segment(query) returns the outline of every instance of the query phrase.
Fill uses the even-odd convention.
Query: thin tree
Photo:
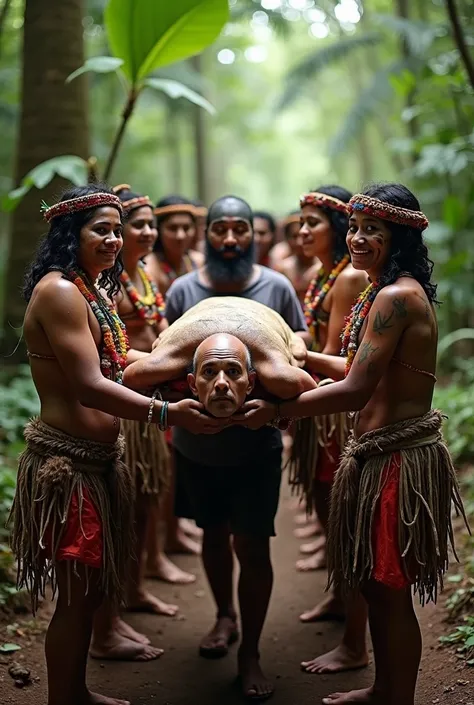
[[[446,2],[448,13],[452,27],[453,35],[459,52],[464,65],[472,88],[474,89],[474,62],[469,50],[469,48],[465,38],[460,18],[455,0],[446,0]]]
[[[86,159],[88,155],[88,132],[86,86],[84,76],[69,84],[65,83],[67,76],[84,62],[83,24],[84,8],[83,0],[69,0],[65,2],[52,2],[48,0],[26,0],[24,22],[22,90],[21,112],[15,178],[17,185],[32,168],[46,160],[65,154],[75,154]],[[5,339],[2,352],[11,363],[25,360],[26,351],[24,345],[17,345],[24,313],[24,303],[20,294],[25,270],[45,229],[40,214],[41,200],[51,203],[65,182],[56,178],[46,188],[39,192],[35,188],[30,191],[13,214],[11,232],[11,242],[6,281],[5,312]]]

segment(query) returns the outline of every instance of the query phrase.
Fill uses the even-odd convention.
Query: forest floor
[[[128,699],[135,705],[237,705],[244,701],[232,685],[235,677],[235,646],[227,658],[217,661],[208,661],[198,657],[198,641],[213,623],[214,610],[198,558],[185,556],[175,558],[180,567],[196,572],[198,579],[194,586],[176,587],[154,581],[149,583],[150,590],[162,598],[180,605],[180,614],[174,618],[139,615],[127,616],[128,622],[151,639],[152,643],[165,649],[165,654],[157,661],[144,664],[90,661],[87,678],[92,689],[108,695]],[[288,491],[284,491],[277,523],[278,535],[273,544],[275,587],[261,647],[263,668],[276,684],[276,693],[271,702],[275,705],[316,705],[326,695],[332,692],[368,686],[373,679],[373,665],[364,670],[336,675],[314,676],[301,673],[299,663],[334,647],[341,637],[343,625],[331,623],[302,625],[297,616],[305,609],[313,606],[323,593],[325,582],[325,571],[305,574],[297,573],[294,568],[299,543],[293,536],[294,526]],[[46,676],[43,651],[44,631],[53,608],[51,603],[45,603],[36,621],[16,615],[7,621],[17,623],[12,627],[0,622],[0,642],[14,642],[21,646],[21,650],[9,656],[0,654],[0,705],[46,705]],[[474,669],[464,666],[454,653],[439,647],[438,637],[450,630],[445,621],[445,597],[441,597],[438,606],[429,605],[418,611],[423,633],[424,645],[416,705],[474,705]],[[24,665],[32,672],[33,684],[21,690],[16,688],[7,671],[12,660]]]

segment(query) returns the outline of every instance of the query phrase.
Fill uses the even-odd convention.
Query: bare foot
[[[194,583],[196,580],[196,576],[181,569],[170,560],[164,553],[160,552],[154,561],[150,562],[147,569],[147,577],[156,579],[173,584],[182,584],[182,585]]]
[[[196,525],[193,521],[182,517],[179,521],[179,525],[182,531],[189,537],[198,539],[202,538],[203,534],[203,530]]]
[[[86,697],[85,701],[85,705],[131,705],[130,701],[121,700],[113,698],[109,698],[99,694],[88,691]]]
[[[369,662],[368,655],[366,650],[360,654],[356,654],[343,645],[340,645],[333,650],[310,661],[305,661],[301,663],[302,670],[308,673],[315,674],[326,674],[354,670],[366,667]]]
[[[217,619],[216,623],[211,631],[202,640],[199,647],[199,652],[202,657],[212,659],[222,658],[228,654],[229,646],[237,641],[239,635],[236,620],[231,617],[223,617]]]
[[[345,693],[335,693],[323,699],[322,702],[326,705],[349,705],[363,703],[367,703],[374,705],[383,702],[377,698],[372,688],[367,688],[369,689],[356,690]]]
[[[325,549],[304,559],[302,559],[296,562],[296,569],[301,572],[305,572],[324,569],[326,568],[326,554]]]
[[[143,591],[129,597],[127,607],[127,611],[134,612],[142,612],[166,616],[175,616],[180,608],[176,605],[166,603],[148,592]]]
[[[343,602],[334,596],[334,594],[329,594],[328,596],[312,609],[307,611],[300,615],[300,621],[304,623],[309,623],[323,621],[343,621],[345,618],[345,606]]]
[[[245,698],[249,701],[263,701],[268,699],[274,694],[274,685],[264,676],[259,663],[258,657],[244,657],[239,654],[238,664],[239,674],[239,683]]]
[[[178,530],[176,537],[173,537],[168,543],[165,550],[169,553],[181,554],[200,555],[202,551],[200,543],[188,536],[182,531]]]
[[[299,528],[294,529],[294,536],[299,539],[308,539],[314,536],[318,535],[319,531],[316,523],[314,521],[303,526],[297,527]]]
[[[323,535],[308,543],[301,544],[300,548],[300,552],[307,555],[309,554],[313,554],[325,549],[326,545],[326,537]]]
[[[136,631],[128,624],[121,619],[117,619],[114,623],[114,627],[117,632],[122,636],[126,638],[141,644],[148,645],[150,644],[150,640],[144,635]]]
[[[103,660],[113,660],[142,662],[154,660],[158,658],[163,654],[163,650],[149,645],[141,644],[126,638],[114,631],[107,635],[101,644],[94,640],[91,645],[89,654],[93,658]]]

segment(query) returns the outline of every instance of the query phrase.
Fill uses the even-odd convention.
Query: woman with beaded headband
[[[300,234],[301,223],[300,222],[300,209],[288,215],[283,224],[283,228],[285,239],[285,243],[290,247],[290,255],[273,264],[273,268],[283,274],[290,280],[303,307],[306,293],[311,282],[317,273],[320,263],[317,257],[304,255],[302,237]],[[272,249],[275,251],[277,246]]]
[[[92,656],[144,661],[157,658],[161,653],[117,618],[112,620],[110,605],[121,600],[131,546],[133,483],[122,458],[124,447],[117,415],[139,421],[179,423],[198,432],[213,427],[195,404],[191,409],[189,402],[165,405],[122,386],[123,367],[141,354],[130,350],[125,328],[111,303],[120,288],[122,233],[122,205],[118,197],[105,186],[93,185],[68,189],[57,204],[45,210],[44,216],[50,226],[25,277],[24,295],[28,303],[24,323],[24,334],[30,357],[32,376],[41,401],[40,417],[29,422],[25,429],[26,449],[19,459],[17,490],[12,510],[12,544],[19,563],[19,584],[31,590],[34,609],[44,594],[47,582],[52,575],[53,592],[60,594],[45,642],[50,705],[62,703],[121,705],[125,702],[94,695],[87,690],[85,680],[86,663],[94,619],[96,634],[107,650],[101,651],[93,644]],[[98,610],[106,597],[107,608]]]
[[[452,503],[466,521],[452,461],[442,436],[442,414],[431,408],[435,378],[437,338],[436,285],[430,280],[433,266],[421,233],[429,225],[415,196],[402,184],[378,184],[351,198],[348,243],[354,268],[368,273],[371,282],[354,305],[343,334],[343,358],[328,357],[328,373],[340,382],[302,394],[293,402],[284,403],[277,409],[261,401],[249,403],[239,422],[255,428],[278,416],[298,417],[347,411],[355,412],[354,431],[345,448],[332,493],[328,553],[330,582],[352,593],[354,600],[348,618],[343,644],[335,652],[350,668],[365,651],[364,601],[356,596],[360,590],[368,605],[376,669],[375,684],[369,689],[331,695],[322,701],[328,705],[355,703],[379,703],[385,705],[413,705],[421,652],[421,634],[413,607],[412,592],[418,592],[421,602],[435,601],[449,562],[449,546],[453,544]],[[359,619],[359,643],[348,647],[348,631]]]
[[[198,212],[195,205],[188,199],[178,196],[169,196],[159,200],[154,211],[158,230],[158,237],[155,243],[152,254],[147,257],[146,263],[151,276],[157,284],[161,292],[165,295],[172,282],[178,277],[202,266],[205,258],[201,253],[191,249],[196,233],[196,218]]]
[[[122,291],[118,303],[118,313],[125,323],[131,347],[149,354],[157,337],[168,326],[164,314],[164,303],[162,295],[146,270],[143,261],[152,251],[157,235],[154,226],[153,206],[149,198],[132,192],[129,185],[122,184],[113,189],[120,199],[124,210],[124,224],[122,256],[124,268],[120,278]],[[128,609],[144,611],[172,616],[176,615],[177,607],[163,602],[145,590],[144,581],[145,554],[147,530],[157,531],[162,523],[159,516],[169,489],[171,468],[167,444],[163,433],[156,425],[148,428],[146,423],[127,420],[122,425],[126,443],[125,461],[136,479],[135,526],[137,560],[132,563],[128,596]],[[194,577],[171,563],[161,550],[156,558],[159,577],[168,581],[186,583],[194,581]]]
[[[338,186],[322,186],[301,197],[300,227],[299,236],[301,240],[303,255],[317,257],[320,263],[305,295],[304,306],[306,321],[312,336],[312,352],[308,353],[307,369],[311,371],[320,384],[327,384],[331,378],[327,373],[322,362],[327,356],[338,356],[340,352],[340,335],[353,302],[368,283],[366,274],[352,268],[345,240],[348,226],[347,204],[351,195],[346,189]],[[305,498],[308,512],[315,508],[323,527],[323,536],[301,547],[301,551],[309,556],[297,562],[297,569],[303,571],[319,569],[326,566],[325,546],[330,494],[341,451],[347,438],[349,426],[345,413],[304,420],[298,426],[293,447],[293,459],[291,481],[299,486]],[[301,615],[302,622],[311,622],[323,619],[340,619],[345,612],[341,599],[330,593],[319,605]],[[312,662],[305,662],[303,667],[311,672],[314,666]]]

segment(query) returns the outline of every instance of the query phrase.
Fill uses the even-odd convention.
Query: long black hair
[[[332,230],[334,234],[333,257],[334,262],[341,260],[344,256],[348,254],[348,250],[346,242],[346,238],[348,230],[348,215],[329,207],[322,206],[317,207],[324,212],[328,219]],[[324,185],[312,190],[312,192],[318,192],[336,198],[344,203],[348,203],[352,195],[347,189],[336,185]]]
[[[91,220],[97,208],[91,208],[73,213],[57,216],[52,219],[48,233],[44,236],[40,243],[35,257],[26,272],[23,289],[23,297],[28,302],[37,283],[51,270],[58,269],[66,271],[77,267],[77,253],[79,246],[81,229]],[[114,266],[104,271],[99,275],[98,285],[105,290],[110,297],[114,296],[120,289],[119,277],[123,269],[122,261],[120,255],[116,259]],[[96,193],[113,193],[108,186],[100,184],[90,184],[86,186],[72,187],[63,192],[59,200],[64,201],[85,196]]]
[[[421,230],[412,226],[402,225],[388,221],[384,221],[391,233],[391,239],[389,259],[380,281],[384,286],[393,283],[403,272],[407,272],[417,280],[424,290],[430,303],[439,303],[436,298],[437,285],[431,281],[434,264],[428,255],[428,250],[423,238]],[[378,183],[370,186],[363,191],[364,195],[376,198],[385,203],[411,210],[417,211],[421,210],[419,202],[412,192],[406,187],[397,183]]]
[[[169,206],[177,206],[181,205],[190,206],[195,206],[194,202],[184,197],[177,195],[169,195],[159,200],[156,205],[156,208],[159,208]],[[164,251],[161,239],[161,225],[174,213],[170,213],[156,216],[156,221],[158,232],[158,237],[154,244],[153,251],[163,254]],[[196,217],[187,210],[183,210],[183,213],[190,216],[195,226],[196,224]],[[175,214],[179,214],[178,209]]]

